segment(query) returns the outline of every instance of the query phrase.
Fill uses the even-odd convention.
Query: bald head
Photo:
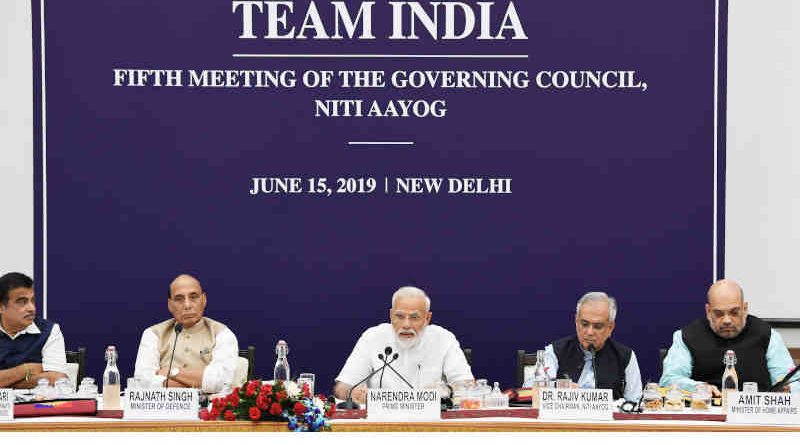
[[[743,291],[740,285],[734,281],[729,279],[721,279],[711,285],[707,293],[707,302],[711,303],[713,298],[715,300],[724,299],[737,298],[744,304]]]
[[[195,286],[202,291],[201,285],[198,279],[191,275],[187,274],[180,274],[170,283],[168,291],[168,298],[170,298],[174,295],[174,291],[176,287],[190,286]]]
[[[745,327],[748,310],[748,306],[743,297],[743,292],[739,284],[732,280],[725,279],[715,282],[709,289],[707,295],[706,313],[710,328],[717,335],[722,338],[729,339],[737,337]]]

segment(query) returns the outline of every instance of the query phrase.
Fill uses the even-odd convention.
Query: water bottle
[[[120,395],[121,376],[117,366],[117,352],[115,346],[111,345],[107,347],[105,354],[106,366],[103,375],[103,410],[121,410]]]
[[[725,369],[722,377],[720,389],[721,393],[723,410],[725,408],[727,401],[727,393],[738,391],[738,374],[735,367],[737,360],[735,352],[732,350],[727,350],[724,356]]]
[[[550,380],[545,369],[545,363],[544,350],[537,350],[537,358],[534,372],[532,390],[532,409],[538,409],[540,400],[539,395],[541,389],[549,387]]]
[[[276,384],[279,380],[286,381],[290,380],[290,369],[287,356],[289,351],[288,344],[283,340],[279,340],[276,346],[275,352],[277,356],[276,363],[274,369],[274,381]]]

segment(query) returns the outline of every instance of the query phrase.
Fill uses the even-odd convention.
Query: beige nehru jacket
[[[204,316],[200,321],[190,328],[186,328],[179,334],[172,363],[172,368],[204,369],[202,390],[211,393],[220,391],[223,385],[232,381],[237,362],[238,352],[238,342],[232,332],[223,324]],[[175,339],[175,320],[171,319],[149,327],[144,331],[137,355],[135,377],[148,380],[154,385],[160,384],[164,378],[156,375],[159,369],[168,369]]]

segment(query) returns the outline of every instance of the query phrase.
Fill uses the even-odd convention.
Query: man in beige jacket
[[[182,274],[175,278],[170,285],[168,297],[168,309],[173,318],[149,327],[143,332],[138,351],[135,368],[135,377],[151,386],[160,386],[198,388],[207,393],[215,393],[220,391],[226,383],[231,384],[237,366],[238,344],[236,337],[227,326],[204,316],[207,299],[199,281],[190,275]]]

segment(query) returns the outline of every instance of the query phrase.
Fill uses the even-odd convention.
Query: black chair
[[[524,350],[517,350],[517,357],[516,380],[516,387],[522,387],[524,380],[524,370],[526,366],[535,366],[537,358],[535,353],[528,353]]]
[[[663,375],[663,363],[668,352],[668,349],[664,348],[660,348],[659,351],[658,372],[658,374],[659,380],[661,375]]]
[[[472,363],[472,349],[470,348],[462,348],[462,350],[466,359],[467,362],[471,367]]]
[[[247,359],[248,363],[247,380],[249,381],[255,379],[255,375],[254,371],[255,365],[255,346],[249,346],[246,350],[239,350],[239,356],[243,358]]]
[[[78,364],[78,369],[76,381],[76,390],[82,380],[86,375],[86,355],[87,351],[86,347],[79,347],[77,351],[65,351],[66,359],[67,363],[73,363]]]

